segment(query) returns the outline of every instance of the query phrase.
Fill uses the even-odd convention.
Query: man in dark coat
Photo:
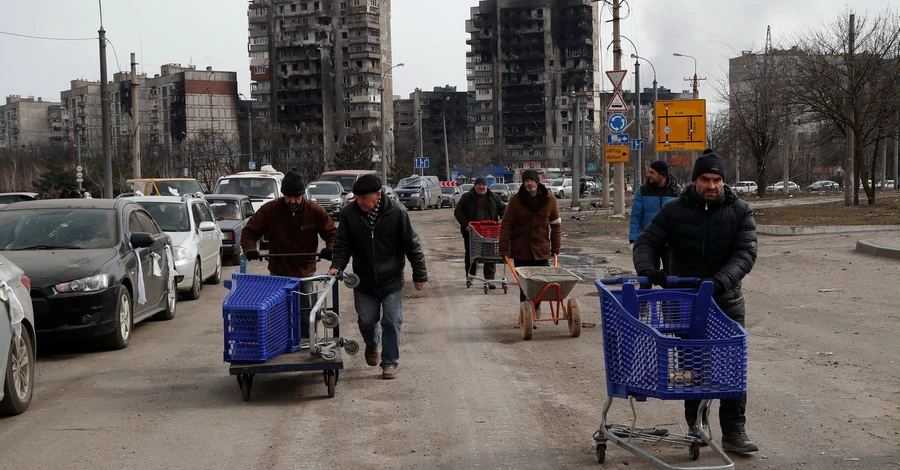
[[[462,195],[455,209],[454,214],[460,225],[460,230],[464,240],[465,256],[465,267],[467,275],[476,275],[477,265],[471,264],[470,239],[468,227],[469,222],[490,221],[499,221],[504,215],[505,207],[498,194],[491,192],[484,177],[477,177],[471,190]],[[494,279],[496,268],[494,263],[484,263],[484,279]],[[488,288],[495,289],[495,285],[491,283]]]
[[[714,282],[713,298],[726,315],[743,326],[745,317],[745,306],[740,281],[751,271],[757,256],[757,236],[751,208],[724,184],[725,168],[724,160],[714,153],[707,153],[696,161],[692,175],[692,182],[677,199],[663,206],[646,229],[638,236],[634,245],[633,260],[637,274],[648,277],[654,285],[667,286],[667,272],[658,268],[657,262],[666,244],[670,246],[672,254],[671,274],[681,277],[695,277]],[[745,429],[746,397],[721,400],[719,418],[723,436],[722,443],[725,450],[744,453],[758,451],[758,445],[748,438]],[[699,434],[700,430],[696,424],[699,400],[685,401],[685,416],[692,434]]]
[[[354,289],[354,298],[360,332],[366,344],[365,355],[368,366],[378,366],[379,321],[382,329],[382,348],[380,364],[384,380],[396,378],[402,320],[402,306],[405,260],[410,260],[415,290],[422,290],[428,280],[423,251],[417,234],[403,205],[395,204],[387,197],[382,197],[382,182],[376,175],[362,175],[351,187],[356,199],[341,210],[332,264],[329,274],[334,275],[347,267],[352,256],[353,271],[360,279],[360,284]]]
[[[635,194],[632,206],[629,239],[629,243],[633,243],[637,237],[650,223],[655,215],[665,203],[675,198],[679,195],[680,190],[675,179],[668,174],[668,166],[666,162],[659,160],[651,163],[647,177],[647,182],[639,187]],[[661,252],[663,270],[670,271],[670,254],[667,246]],[[659,269],[660,263],[656,262],[655,268]]]

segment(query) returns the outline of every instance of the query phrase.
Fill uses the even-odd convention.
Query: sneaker
[[[366,344],[365,353],[365,357],[366,363],[370,366],[377,366],[379,357],[378,344]]]
[[[383,371],[382,378],[385,380],[390,380],[396,378],[397,370],[397,365],[391,365],[383,367]]]
[[[705,447],[709,444],[702,440],[702,436],[700,431],[700,427],[696,425],[689,426],[688,435],[696,438],[701,440],[699,444],[701,447]],[[703,433],[710,437],[711,437],[709,427],[708,425],[703,425]]]
[[[738,453],[746,453],[755,452],[759,450],[758,446],[755,442],[751,441],[744,430],[742,429],[729,434],[724,434],[722,440],[722,448],[726,451]]]

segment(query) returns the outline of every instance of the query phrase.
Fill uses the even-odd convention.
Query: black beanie
[[[299,173],[295,167],[287,173],[282,182],[281,191],[284,196],[302,196],[305,191],[305,183],[302,176]]]
[[[691,181],[696,181],[700,175],[707,173],[713,173],[722,176],[724,182],[725,177],[725,163],[722,157],[714,153],[708,153],[699,158],[696,162],[692,174]]]
[[[474,185],[477,185],[482,184],[487,185],[487,181],[484,177],[480,176],[474,180]]]
[[[666,162],[661,160],[657,160],[650,164],[650,168],[654,169],[658,173],[664,176],[668,176],[668,166]]]
[[[537,172],[538,171],[532,170],[534,169],[530,169],[523,172],[522,178],[523,184],[526,179],[531,179],[537,182],[538,183],[540,183],[540,178]]]
[[[359,177],[353,185],[352,188],[353,193],[358,196],[373,193],[382,190],[382,183],[379,177],[373,174],[367,174]]]

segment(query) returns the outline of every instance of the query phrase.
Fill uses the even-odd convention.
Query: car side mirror
[[[148,247],[152,246],[154,242],[151,234],[144,232],[137,232],[130,235],[130,242],[133,249]]]
[[[342,191],[341,194],[342,196],[346,196],[348,193],[348,191]]]
[[[249,211],[246,213],[246,217],[249,218],[255,215],[255,211]]]
[[[208,221],[204,221],[199,224],[198,229],[202,232],[212,231],[216,229],[216,225],[214,222]]]

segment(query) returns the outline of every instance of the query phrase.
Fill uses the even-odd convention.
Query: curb
[[[900,249],[887,247],[882,246],[870,241],[857,241],[855,251],[861,253],[882,257],[894,259],[900,259]]]
[[[758,234],[781,236],[806,235],[840,233],[868,232],[879,231],[900,231],[900,225],[867,225],[845,226],[790,226],[768,225],[759,225],[755,228]]]

